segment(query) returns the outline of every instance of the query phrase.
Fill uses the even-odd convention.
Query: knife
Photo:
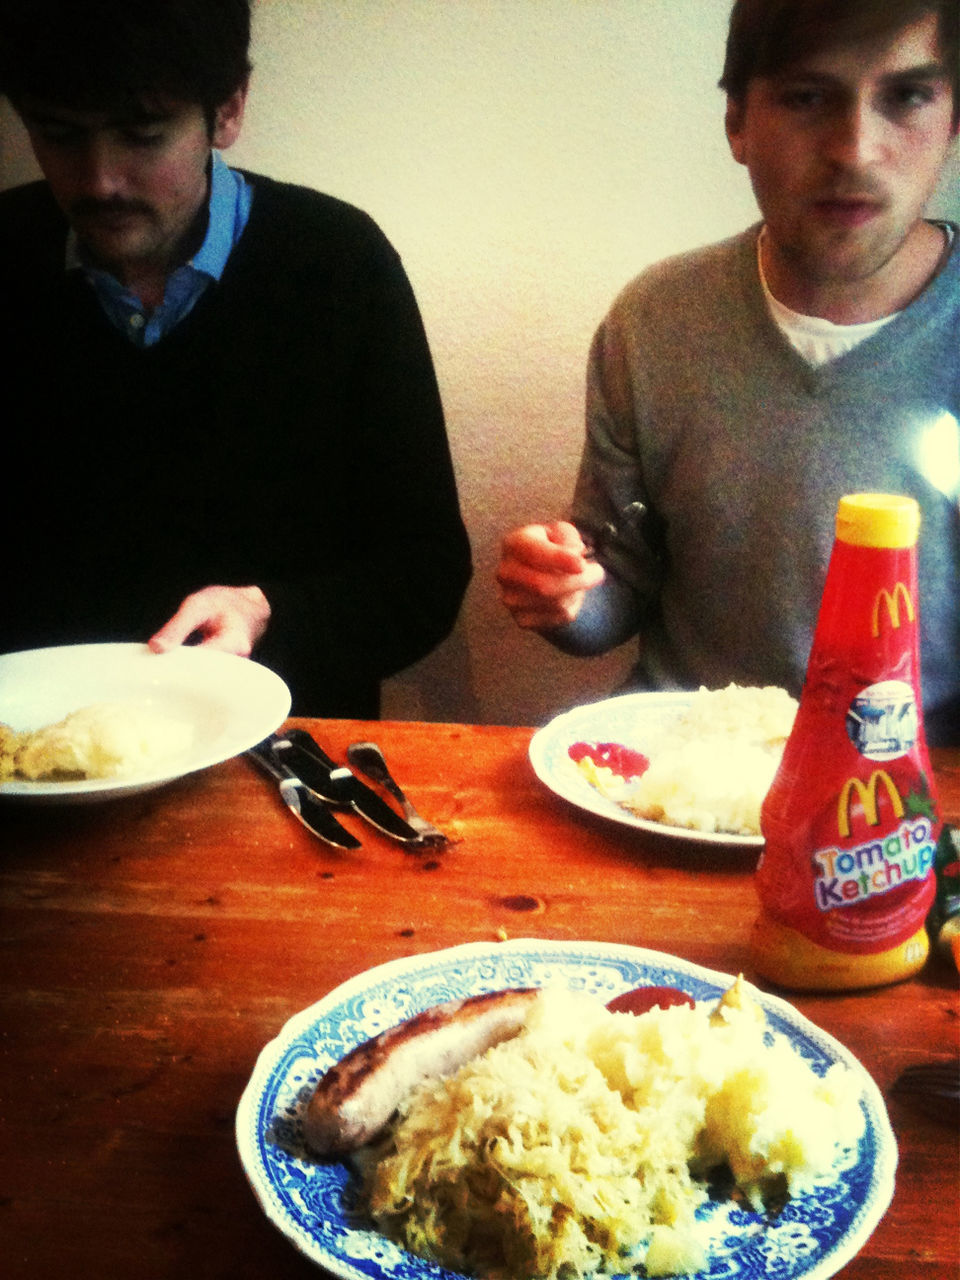
[[[324,801],[316,796],[285,763],[275,758],[272,747],[272,738],[268,738],[248,750],[247,754],[265,771],[279,783],[280,796],[292,814],[312,833],[330,845],[346,849],[361,848],[361,842],[351,833],[345,829]]]
[[[308,732],[291,728],[284,734],[274,734],[270,740],[275,759],[286,764],[311,791],[331,803],[346,808],[352,808],[376,828],[393,839],[410,844],[423,844],[422,835],[375,792],[353,774],[349,768],[339,765],[323,751]]]

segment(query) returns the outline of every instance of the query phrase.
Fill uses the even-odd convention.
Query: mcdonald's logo
[[[901,600],[908,621],[912,623],[915,619],[915,612],[913,602],[909,591],[903,583],[898,580],[891,594],[886,588],[882,588],[878,593],[875,599],[872,614],[872,622],[871,633],[874,638],[879,637],[881,604],[885,604],[892,628],[897,629],[901,626],[900,609]]]
[[[888,773],[884,770],[874,770],[868,783],[862,782],[859,778],[853,777],[847,780],[839,796],[837,816],[838,832],[843,839],[849,837],[851,832],[851,803],[854,792],[858,796],[867,823],[875,827],[879,822],[878,799],[879,783],[884,783],[896,817],[900,819],[904,814],[904,805],[896,786]]]

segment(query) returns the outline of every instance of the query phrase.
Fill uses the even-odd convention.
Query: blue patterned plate
[[[694,695],[681,692],[641,692],[622,695],[574,708],[557,716],[533,735],[529,747],[529,759],[536,775],[550,790],[581,809],[626,825],[653,833],[716,846],[763,846],[762,836],[718,832],[714,833],[672,826],[639,817],[603,794],[590,784],[568,755],[568,748],[576,742],[616,742],[646,753],[662,729],[673,719],[688,708]]]
[[[321,1074],[356,1044],[440,1001],[512,987],[558,985],[592,994],[603,1001],[642,984],[678,987],[698,999],[717,999],[734,979],[665,954],[613,944],[525,939],[496,944],[471,944],[387,963],[345,982],[316,1004],[294,1016],[262,1052],[237,1109],[236,1134],[242,1166],[267,1217],[309,1258],[344,1280],[440,1280],[455,1274],[414,1257],[371,1229],[357,1210],[354,1183],[344,1164],[318,1161],[307,1154],[301,1137],[302,1113]],[[773,1220],[730,1203],[709,1202],[698,1211],[707,1224],[709,1268],[699,1276],[739,1280],[821,1280],[835,1274],[862,1246],[891,1201],[898,1152],[880,1093],[866,1071],[848,1051],[780,999],[760,994],[770,1027],[786,1036],[819,1075],[839,1060],[858,1076],[866,1128],[857,1150],[844,1150],[832,1174],[812,1192],[790,1201]]]

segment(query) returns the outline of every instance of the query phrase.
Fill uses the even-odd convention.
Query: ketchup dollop
[[[568,748],[568,755],[576,763],[587,757],[597,766],[608,768],[619,777],[627,779],[641,776],[649,766],[649,759],[641,753],[621,744],[609,742],[599,743],[576,742]]]
[[[635,988],[622,993],[607,1003],[606,1008],[612,1012],[623,1012],[640,1015],[655,1007],[662,1008],[678,1005],[687,1005],[694,1008],[696,1002],[689,994],[676,988],[659,986],[647,986]]]

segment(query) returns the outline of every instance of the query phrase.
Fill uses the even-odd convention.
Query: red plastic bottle
[[[924,923],[935,892],[933,866],[941,824],[923,728],[919,665],[916,550],[920,510],[913,499],[891,495],[857,494],[840,499],[835,539],[797,718],[760,816],[766,845],[755,877],[762,908],[750,942],[756,972],[782,986],[800,990],[852,989],[886,984],[909,976],[922,968],[930,948]]]

